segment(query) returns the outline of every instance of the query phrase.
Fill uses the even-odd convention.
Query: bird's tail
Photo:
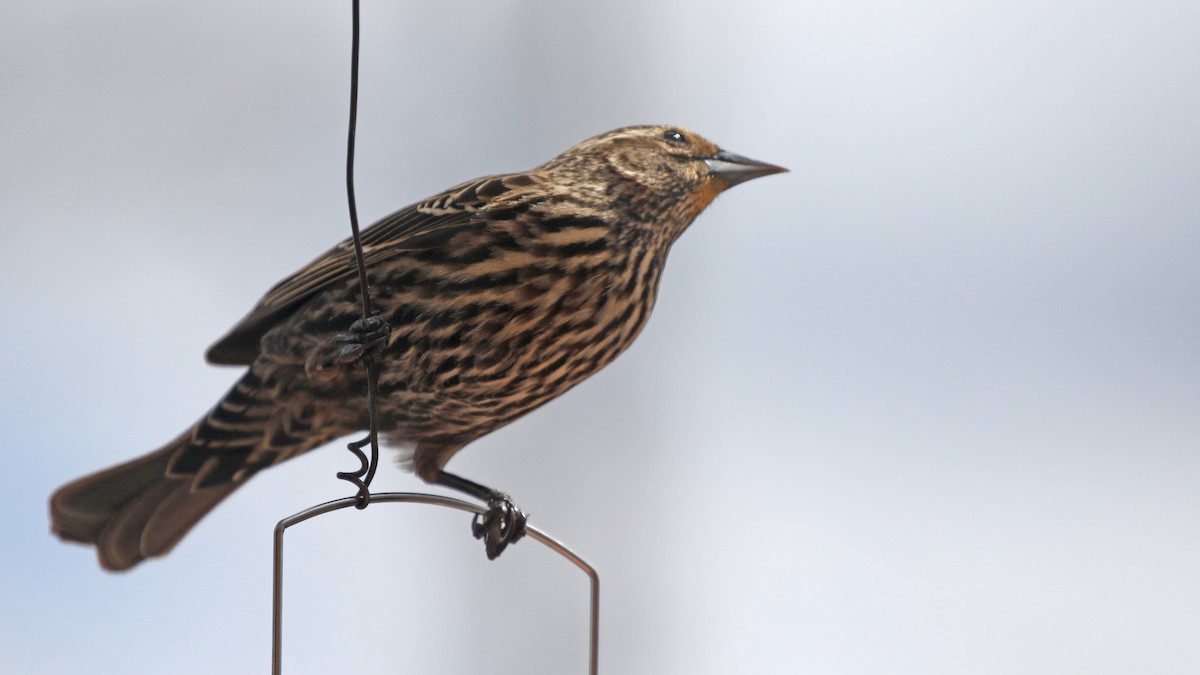
[[[195,524],[257,471],[297,455],[340,435],[312,418],[311,411],[299,413],[278,404],[277,393],[250,370],[202,421],[162,448],[132,461],[77,479],[53,493],[50,505],[53,532],[65,540],[96,545],[101,566],[110,570],[127,570],[149,557],[166,555]]]
[[[50,501],[52,529],[61,539],[96,545],[101,566],[110,570],[129,569],[148,557],[165,555],[206,514],[242,483],[233,483],[196,490],[190,477],[172,477],[167,474],[173,457],[190,443],[195,431],[191,429],[163,448],[123,464],[77,479],[56,491]]]

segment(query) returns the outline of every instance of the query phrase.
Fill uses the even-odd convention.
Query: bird
[[[205,416],[161,449],[63,485],[50,497],[51,530],[62,540],[95,545],[101,568],[119,572],[169,552],[205,515],[257,473],[368,426],[365,361],[377,364],[377,429],[399,452],[399,462],[427,483],[458,490],[489,504],[486,518],[473,524],[491,559],[524,534],[525,515],[506,494],[445,471],[446,463],[466,445],[544,405],[610,363],[634,341],[653,310],[668,250],[718,194],[740,183],[788,169],[728,152],[686,128],[666,125],[627,126],[587,139],[535,169],[474,179],[390,214],[362,231],[361,242],[375,314],[363,319],[353,240],[345,240],[269,290],[249,313],[205,353],[209,363],[246,368],[235,384]]]

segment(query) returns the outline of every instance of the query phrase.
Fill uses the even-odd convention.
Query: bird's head
[[[647,125],[621,128],[589,139],[567,150],[543,167],[549,172],[566,177],[573,181],[593,177],[602,179],[610,197],[620,202],[636,218],[647,221],[660,220],[669,215],[669,222],[682,222],[684,228],[725,189],[754,178],[787,171],[785,168],[751,159],[726,151],[698,134],[681,127],[664,125]]]

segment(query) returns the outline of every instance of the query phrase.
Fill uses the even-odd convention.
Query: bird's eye
[[[683,145],[687,143],[687,139],[682,133],[677,130],[672,129],[666,131],[661,134],[662,138],[674,144]]]

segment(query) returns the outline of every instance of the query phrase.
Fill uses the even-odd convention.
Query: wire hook
[[[360,0],[352,0],[352,34],[349,120],[347,137],[346,186],[352,236],[362,302],[363,320],[367,322],[373,314],[366,263],[361,240],[354,185],[354,170],[359,72],[360,28]],[[369,429],[367,436],[347,444],[347,449],[361,462],[358,470],[346,472],[337,472],[337,478],[351,482],[357,489],[355,508],[364,509],[371,503],[370,484],[375,474],[379,460],[376,401],[377,397],[378,365],[369,351],[362,359],[367,372],[367,402]],[[371,450],[369,459],[361,449],[369,444]]]

